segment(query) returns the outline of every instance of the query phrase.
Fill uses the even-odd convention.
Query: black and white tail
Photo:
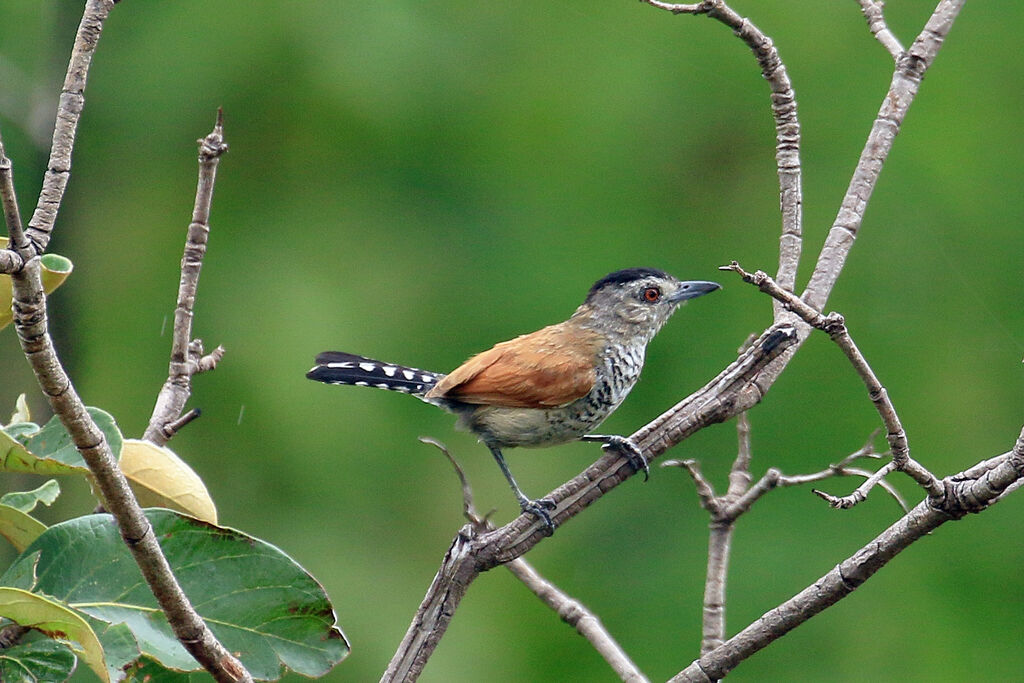
[[[323,383],[372,387],[405,393],[422,398],[444,375],[423,370],[385,363],[357,355],[342,352],[328,351],[319,354],[316,358],[316,365],[306,373],[306,377]]]

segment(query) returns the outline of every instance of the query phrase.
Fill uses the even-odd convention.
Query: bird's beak
[[[680,303],[686,300],[698,297],[721,288],[718,283],[707,281],[685,281],[680,283],[676,291],[667,297],[670,302],[675,303]]]

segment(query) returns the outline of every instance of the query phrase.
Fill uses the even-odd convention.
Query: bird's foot
[[[519,501],[522,513],[530,514],[542,522],[548,530],[550,535],[554,533],[556,527],[547,510],[554,510],[556,506],[555,502],[550,499],[544,498],[532,500],[524,497]]]
[[[630,438],[618,435],[586,435],[580,438],[585,441],[598,441],[603,443],[602,449],[606,451],[613,450],[626,457],[630,464],[636,472],[644,471],[645,481],[649,480],[649,466],[646,458],[637,444]]]

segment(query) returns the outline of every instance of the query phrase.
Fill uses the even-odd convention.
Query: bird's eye
[[[662,294],[660,288],[651,286],[644,289],[642,293],[642,297],[646,302],[653,303],[660,300]]]

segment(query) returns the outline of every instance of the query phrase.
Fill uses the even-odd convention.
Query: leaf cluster
[[[176,638],[109,514],[88,514],[47,527],[31,514],[38,504],[51,505],[61,493],[57,480],[51,478],[32,491],[9,492],[0,498],[0,534],[21,553],[0,577],[0,646],[0,681],[65,681],[82,661],[101,681],[140,680],[186,681],[201,668]],[[217,510],[200,477],[170,449],[123,437],[112,415],[91,407],[89,413],[106,436],[139,498],[156,505],[145,513],[180,584],[218,639],[239,657],[256,679],[277,680],[286,668],[313,678],[324,674],[347,655],[349,646],[336,624],[335,612],[322,586],[281,549],[239,531],[217,525]],[[43,426],[33,423],[22,396],[9,423],[0,429],[0,470],[50,476],[88,476],[88,470],[56,417]]]

